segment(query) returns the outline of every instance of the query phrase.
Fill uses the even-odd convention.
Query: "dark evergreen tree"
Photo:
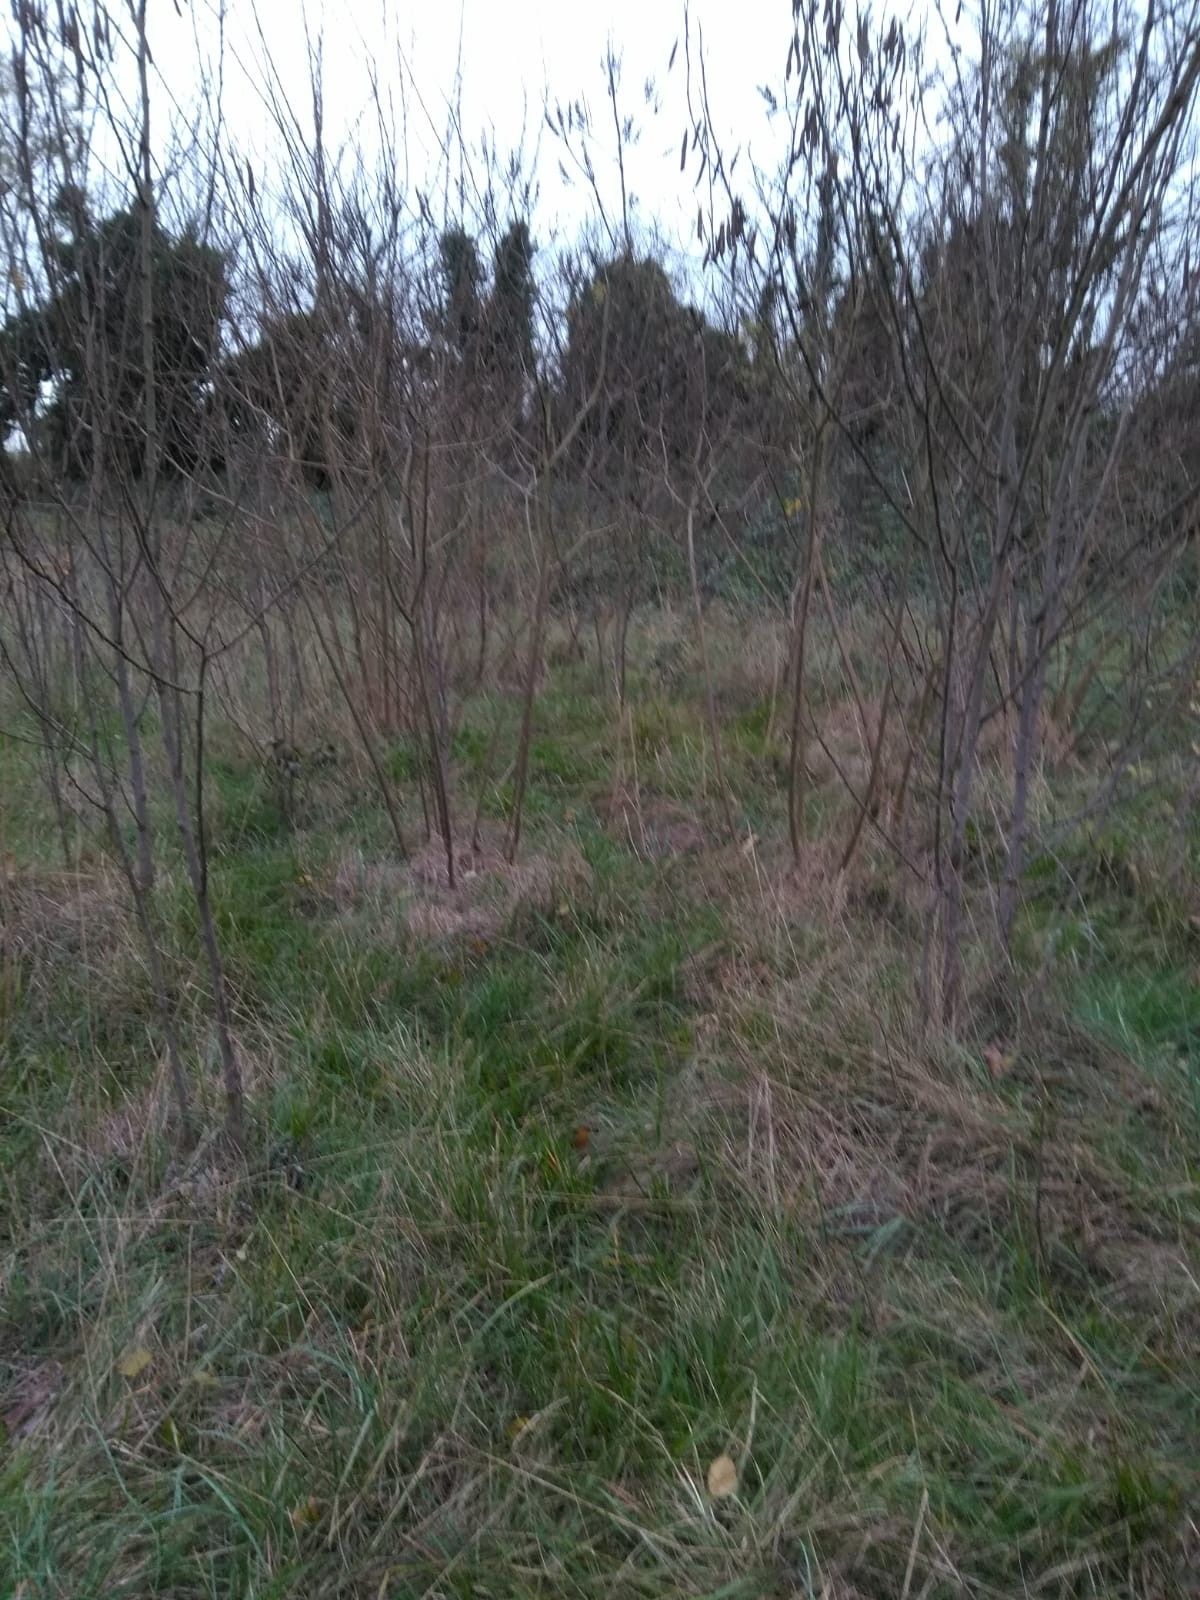
[[[0,417],[37,424],[51,460],[68,475],[83,476],[101,451],[124,473],[137,475],[145,458],[145,369],[141,315],[141,270],[142,216],[135,206],[95,219],[82,194],[63,190],[54,209],[59,234],[51,241],[49,259],[54,278],[44,298],[10,318],[2,333]],[[152,236],[153,367],[160,435],[160,469],[168,474],[191,471],[200,457],[208,387],[219,351],[229,289],[225,258],[188,227],[176,238],[156,224]]]
[[[453,349],[473,368],[478,358],[478,343],[483,320],[483,275],[475,240],[463,228],[447,229],[440,239],[440,253],[444,284],[444,331]]]
[[[535,288],[533,276],[534,248],[527,224],[520,219],[512,223],[497,244],[494,257],[494,277],[488,317],[490,365],[499,387],[517,395],[534,371],[534,316]]]

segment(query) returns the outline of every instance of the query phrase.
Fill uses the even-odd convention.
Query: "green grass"
[[[0,746],[13,944],[4,945],[0,1124],[0,1596],[728,1596],[1165,1595],[1188,1592],[1200,1406],[1200,1299],[1194,1290],[1200,1205],[1200,1004],[1170,896],[1088,837],[1067,868],[1095,868],[1084,908],[1059,895],[1059,866],[1036,877],[1023,937],[1032,971],[1052,934],[1059,960],[996,1082],[975,1053],[929,1040],[910,1015],[916,934],[878,909],[899,891],[869,854],[855,896],[829,907],[806,889],[777,894],[778,859],[722,842],[699,683],[664,693],[648,645],[637,658],[625,724],[587,667],[566,665],[546,685],[532,755],[527,858],[578,861],[564,887],[537,882],[480,932],[417,933],[406,924],[404,873],[374,893],[347,891],[346,857],[394,866],[370,787],[347,767],[321,777],[288,825],[261,770],[230,736],[210,770],[214,898],[252,1110],[244,1168],[210,1142],[182,1166],[164,1136],[156,1018],[119,883],[72,921],[72,894],[98,894],[99,855],[68,885],[54,877],[27,750]],[[205,1121],[220,1113],[193,915],[180,863],[166,850],[157,904]],[[783,821],[767,699],[739,694],[724,746],[739,816],[767,835]],[[602,814],[618,761],[646,804],[691,808],[709,848],[648,862]],[[513,707],[494,698],[468,705],[454,747],[461,792],[503,817],[507,777],[489,732]],[[388,761],[416,833],[419,753],[399,742]],[[727,1452],[738,1465],[737,1493],[714,1501],[705,1474]],[[812,810],[842,837],[845,812],[824,792]]]

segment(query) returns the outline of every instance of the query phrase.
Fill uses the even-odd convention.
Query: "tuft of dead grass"
[[[704,852],[708,845],[708,836],[698,817],[681,802],[650,790],[637,791],[625,784],[618,784],[598,800],[598,812],[606,827],[643,860],[659,861],[678,856],[692,856]]]
[[[1096,1126],[1110,1126],[1129,1078],[1109,1061],[1114,1076],[1106,1082],[1093,1065],[1076,1063],[1076,1075],[1092,1079],[1073,1102],[1057,1095],[1019,1056],[1003,1083],[992,1083],[984,1065],[892,1034],[874,1047],[854,1042],[851,1032],[775,1009],[777,1039],[764,1066],[761,1049],[742,1048],[742,1102],[725,1155],[738,1181],[771,1207],[810,1216],[825,1229],[856,1234],[899,1221],[936,1231],[984,1257],[1009,1250],[1014,1234],[1024,1233],[1047,1271],[1064,1251],[1111,1289],[1113,1301],[1194,1313],[1200,1260],[1194,1240],[1186,1246],[1093,1136]]]
[[[22,1364],[12,1373],[0,1396],[0,1423],[8,1440],[15,1442],[29,1438],[45,1427],[50,1420],[56,1405],[67,1384],[67,1371],[59,1360],[51,1359],[31,1364]]]
[[[1055,718],[1052,706],[1046,705],[1040,713],[1035,734],[1035,745],[1040,761],[1053,771],[1079,770],[1081,765],[1071,731]],[[980,731],[979,750],[980,761],[993,765],[1008,776],[1012,775],[1017,727],[1017,715],[1014,707],[1008,705],[985,721]]]
[[[444,852],[439,842],[429,841],[403,863],[365,860],[359,852],[342,857],[332,873],[331,892],[336,905],[343,911],[366,908],[395,915],[403,927],[418,938],[436,941],[464,937],[488,941],[498,936],[524,907],[548,911],[577,894],[587,881],[587,866],[576,846],[566,843],[554,854],[526,851],[514,862],[507,861],[498,838],[483,836],[478,848],[468,846],[455,851],[455,886],[451,889]]]
[[[113,934],[126,920],[126,890],[117,870],[100,866],[78,871],[53,870],[45,867],[8,865],[0,871],[0,954],[6,952],[65,958],[85,955],[98,939],[110,946]]]
[[[810,776],[818,783],[839,781],[847,784],[860,795],[865,791],[870,775],[872,754],[877,740],[883,708],[882,696],[865,699],[861,705],[853,698],[839,700],[829,707],[820,722],[819,738],[809,741],[806,758]],[[900,709],[893,705],[888,716],[880,758],[882,784],[886,788],[897,782],[908,749]]]

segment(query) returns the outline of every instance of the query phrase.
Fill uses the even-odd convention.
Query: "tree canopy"
[[[35,434],[52,462],[69,476],[84,476],[101,452],[110,453],[126,471],[138,472],[146,455],[146,367],[140,309],[142,216],[134,205],[97,219],[79,193],[63,189],[54,208],[58,231],[47,252],[51,281],[45,294],[11,315],[0,336],[0,418]],[[174,236],[156,223],[151,230],[152,367],[159,427],[160,464],[166,473],[180,473],[195,468],[208,387],[220,347],[229,294],[227,263],[221,252],[201,241],[190,227]]]

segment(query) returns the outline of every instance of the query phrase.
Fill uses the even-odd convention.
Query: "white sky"
[[[687,44],[690,40],[693,95],[697,92],[702,47],[711,115],[727,160],[739,151],[738,181],[749,193],[752,161],[773,171],[786,144],[786,118],[771,119],[759,88],[769,85],[783,101],[785,67],[793,25],[792,0],[440,0],[148,0],[148,30],[156,77],[152,84],[154,145],[165,161],[172,121],[191,126],[206,85],[222,81],[223,143],[252,166],[259,191],[270,194],[281,151],[268,103],[272,95],[296,118],[305,143],[312,134],[311,58],[319,49],[324,83],[326,147],[356,139],[374,160],[385,143],[397,151],[399,187],[413,202],[418,189],[430,197],[435,217],[453,221],[460,207],[440,187],[446,169],[438,151],[455,109],[456,81],[461,81],[461,128],[476,175],[480,137],[486,131],[501,159],[523,144],[527,168],[536,161],[538,193],[531,221],[540,250],[577,243],[582,225],[596,219],[597,205],[581,175],[561,178],[564,149],[545,127],[543,108],[585,101],[592,120],[590,146],[606,215],[617,226],[621,212],[616,137],[603,66],[610,47],[621,63],[618,111],[633,120],[637,137],[626,149],[626,180],[635,235],[654,224],[686,274],[702,253],[695,234],[698,204],[707,212],[708,189],[697,192],[698,157],[692,152],[680,171],[680,140],[689,126]],[[110,84],[128,104],[135,86],[128,0],[104,0],[112,25],[127,35]],[[128,172],[109,134],[97,131],[88,186],[102,193],[104,172],[123,167],[113,188],[128,194]],[[876,0],[879,12],[923,20],[931,0]],[[381,141],[373,95],[387,102],[393,132]],[[846,30],[852,41],[856,0],[846,0]],[[126,161],[137,140],[124,135]],[[500,223],[518,208],[501,205]]]
[[[463,129],[473,150],[483,129],[490,129],[502,154],[524,140],[529,152],[539,145],[540,219],[570,230],[595,209],[579,185],[565,186],[559,174],[560,147],[544,128],[543,104],[586,99],[594,118],[596,162],[606,207],[618,218],[620,210],[614,134],[603,65],[610,44],[622,63],[619,106],[641,132],[626,169],[634,217],[663,220],[668,229],[689,230],[697,212],[692,180],[696,163],[680,174],[680,141],[687,122],[683,0],[461,0],[417,5],[403,0],[306,0],[228,0],[224,30],[225,104],[228,134],[250,159],[269,162],[273,141],[263,99],[263,81],[273,75],[304,125],[310,127],[309,40],[321,42],[329,134],[355,128],[372,145],[371,73],[406,121],[410,185],[426,186],[461,66]],[[781,85],[792,21],[790,0],[690,0],[692,46],[703,37],[710,101],[731,150],[741,145],[765,155],[773,141],[759,84]],[[217,58],[221,36],[215,0],[194,0],[177,16],[172,0],[150,0],[151,48],[167,94],[186,104]],[[658,88],[652,104],[645,99],[647,79]],[[676,40],[680,46],[671,72],[667,66]]]

